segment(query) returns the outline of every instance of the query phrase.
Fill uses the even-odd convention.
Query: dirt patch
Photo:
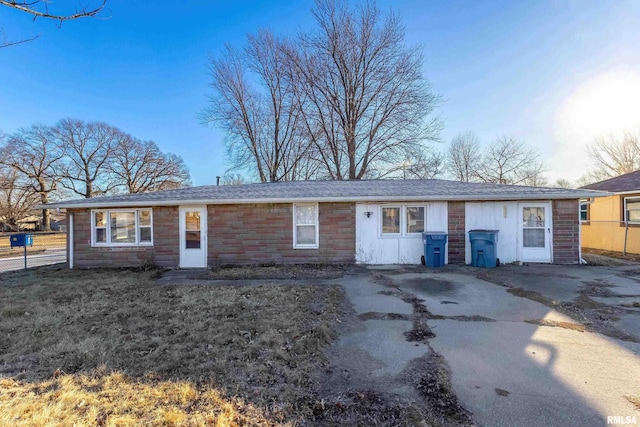
[[[445,359],[440,355],[432,351],[427,356],[415,360],[406,371],[408,377],[424,399],[425,409],[428,421],[435,425],[446,426],[469,426],[474,425],[471,413],[462,407],[452,388],[449,369]]]
[[[499,388],[495,388],[495,391],[497,395],[505,397],[509,395],[510,393],[510,392]]]
[[[613,286],[604,280],[597,280],[590,282],[583,282],[584,286],[579,290],[579,294],[591,297],[613,297],[618,295],[614,293],[609,289]]]
[[[637,396],[625,396],[625,400],[626,399],[636,407],[636,409],[640,410],[640,395],[635,395]]]
[[[529,299],[543,304],[549,306],[555,306],[557,303],[553,300],[544,296],[537,292],[528,290],[521,288],[515,288],[511,287],[506,291],[515,296]]]
[[[341,277],[358,267],[350,265],[327,265],[305,264],[285,265],[277,264],[263,264],[261,265],[242,266],[232,265],[215,267],[209,271],[193,277],[195,279],[203,280],[207,279],[212,280],[260,280],[283,279],[287,280],[296,279],[332,279]]]
[[[374,320],[401,320],[410,321],[413,319],[413,315],[406,314],[392,313],[368,312],[357,315],[361,321]]]
[[[442,318],[447,319],[466,322],[497,322],[495,321],[497,320],[478,315],[470,315],[472,316],[464,315],[461,315],[457,316],[442,316]]]
[[[560,322],[544,319],[535,319],[533,320],[527,320],[524,322],[528,323],[543,326],[554,327],[558,327],[566,329],[573,330],[583,332],[587,329],[583,325],[566,322],[560,321]]]
[[[630,254],[632,253],[623,254],[622,252],[610,251],[588,248],[582,248],[582,254],[589,265],[608,266],[618,266],[628,264],[624,262],[620,262],[620,260],[625,261],[637,262],[640,263],[640,254]],[[588,257],[593,254],[599,257]],[[603,257],[611,258],[609,260]]]
[[[557,311],[570,317],[575,320],[586,330],[599,333],[614,338],[626,341],[635,342],[640,342],[640,338],[634,336],[615,327],[614,322],[618,320],[619,309],[602,304],[595,301],[588,296],[589,293],[606,293],[600,287],[606,288],[599,282],[592,282],[587,284],[582,295],[570,302],[559,302],[543,296],[537,292],[523,289],[511,287],[506,291],[516,296],[526,298],[543,304]]]
[[[404,333],[405,336],[409,342],[420,342],[427,343],[429,339],[435,337],[435,335],[432,331],[427,324],[426,319],[419,319],[414,320],[412,329]]]
[[[328,398],[315,401],[312,406],[312,414],[300,425],[305,426],[336,426],[340,425],[353,426],[414,426],[425,425],[425,415],[420,407],[409,403],[401,399],[394,399],[373,390],[354,390]]]

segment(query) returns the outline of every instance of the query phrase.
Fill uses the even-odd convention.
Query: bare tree
[[[114,146],[114,151],[109,166],[109,170],[114,182],[118,187],[123,188],[129,193],[138,193],[179,188],[190,184],[190,174],[182,158],[176,155],[162,153],[154,141],[141,141],[121,132]]]
[[[440,128],[440,120],[427,118],[439,101],[439,97],[433,94],[422,75],[423,56],[420,48],[407,48],[404,39],[404,29],[398,17],[391,13],[384,17],[371,1],[353,7],[343,0],[317,0],[313,12],[319,29],[314,32],[301,34],[297,40],[289,43],[287,51],[295,72],[296,85],[304,94],[303,117],[308,136],[316,146],[322,162],[331,179],[362,179],[371,168],[380,171],[393,167],[402,161],[407,150],[419,151],[425,141],[436,139]]]
[[[558,188],[564,188],[569,189],[576,188],[572,182],[568,180],[563,178],[559,178],[553,183],[552,184],[553,187]]]
[[[222,178],[222,184],[225,185],[240,185],[248,183],[246,179],[242,174],[238,173],[226,173]]]
[[[15,134],[9,137],[8,141],[0,150],[0,163],[10,167],[22,175],[26,182],[26,188],[31,189],[39,196],[39,203],[44,204],[49,202],[51,195],[56,192],[59,179],[55,172],[55,168],[61,161],[65,154],[64,150],[53,136],[49,127],[38,125],[34,125],[29,128],[20,130]],[[50,228],[50,218],[48,209],[43,209],[43,229],[47,232]]]
[[[476,174],[479,181],[501,184],[538,185],[546,185],[546,181],[542,178],[543,166],[539,154],[534,150],[527,147],[523,142],[508,136],[503,136],[498,138],[493,142],[484,156],[482,165]]]
[[[228,46],[221,58],[210,57],[210,68],[214,95],[210,97],[210,105],[203,111],[202,118],[205,123],[213,123],[227,132],[229,139],[227,148],[234,169],[246,169],[248,165],[254,165],[259,181],[273,181],[292,180],[297,176],[300,163],[306,158],[310,143],[300,135],[301,105],[298,94],[291,82],[288,64],[281,48],[281,43],[269,30],[261,30],[255,35],[248,35],[248,46],[242,51]],[[262,91],[250,85],[246,73],[251,73],[252,80],[257,81]]]
[[[87,122],[71,119],[64,119],[51,129],[51,135],[57,140],[57,144],[65,150],[66,155],[63,162],[59,164],[57,173],[63,186],[77,195],[88,198],[106,194],[113,190],[117,185],[108,173],[109,162],[112,160],[116,143],[122,136],[122,132],[113,127],[101,122]]]
[[[626,130],[618,134],[613,133],[606,136],[597,137],[592,144],[587,147],[588,153],[594,163],[594,168],[588,172],[585,181],[597,182],[614,177],[635,171],[640,169],[640,129],[633,131]]]
[[[49,19],[57,22],[59,27],[63,21],[72,20],[89,17],[93,17],[100,13],[105,7],[107,0],[103,0],[96,6],[82,6],[73,10],[65,11],[54,11],[50,10],[51,2],[47,0],[0,0],[0,6],[4,6],[18,10],[32,16],[33,20],[39,19]],[[7,47],[32,41],[39,37],[38,35],[14,41],[9,41],[3,31],[0,28],[0,34],[3,38],[0,42],[0,48]]]
[[[443,155],[427,148],[416,152],[407,152],[404,161],[392,167],[379,171],[371,168],[365,176],[368,179],[396,178],[397,179],[433,179],[444,173],[444,164],[445,160]]]
[[[468,131],[453,138],[447,151],[446,158],[446,167],[456,180],[464,182],[469,182],[478,180],[478,175],[482,165],[482,158],[479,138],[472,131]]]
[[[15,229],[19,220],[25,217],[33,208],[38,202],[38,194],[34,191],[33,187],[29,185],[24,176],[12,167],[4,165],[0,165],[0,216],[5,224],[9,224],[11,228]]]

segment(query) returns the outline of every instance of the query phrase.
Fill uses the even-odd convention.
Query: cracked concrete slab
[[[557,321],[571,321],[568,317],[530,300],[514,296],[508,293],[506,288],[481,280],[469,275],[450,273],[422,273],[409,273],[391,276],[391,280],[402,289],[412,293],[424,301],[428,309],[432,314],[450,317],[477,315],[496,320],[519,321],[544,318]]]
[[[636,380],[640,377],[640,344],[617,340],[576,328],[545,326],[565,322],[576,326],[577,321],[538,302],[510,294],[508,288],[477,278],[476,274],[487,277],[484,272],[464,271],[454,268],[449,272],[384,274],[398,287],[422,300],[431,314],[446,316],[465,316],[482,315],[498,322],[463,322],[451,319],[428,319],[428,325],[436,336],[428,341],[432,348],[446,359],[451,369],[453,387],[464,407],[473,412],[475,421],[482,425],[605,425],[607,415],[634,415],[635,407],[624,397],[639,393]],[[537,292],[547,299],[570,302],[580,297],[586,282],[598,280],[601,285],[606,283],[606,289],[633,289],[637,282],[621,275],[621,271],[580,267],[568,268],[554,266],[514,267],[490,271],[491,280],[511,286]],[[621,329],[639,328],[635,322],[640,316],[623,313],[618,323]]]

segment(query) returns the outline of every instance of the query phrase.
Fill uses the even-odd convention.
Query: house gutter
[[[513,194],[500,196],[492,195],[463,195],[447,197],[441,195],[435,196],[369,196],[347,197],[304,197],[282,198],[216,199],[151,200],[111,201],[107,200],[101,201],[97,198],[81,203],[68,203],[62,202],[36,206],[39,209],[50,209],[54,208],[65,209],[141,207],[195,205],[259,204],[278,203],[295,203],[314,202],[318,203],[345,202],[366,202],[370,203],[383,202],[423,202],[474,201],[504,201],[577,199],[591,197],[602,197],[612,195],[614,193],[575,192],[577,193],[545,194]]]
[[[73,214],[69,213],[68,231],[69,247],[69,254],[68,256],[69,268],[72,269],[74,268],[74,227]]]

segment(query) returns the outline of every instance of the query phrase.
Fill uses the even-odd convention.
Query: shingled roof
[[[249,184],[233,186],[201,186],[138,194],[131,194],[56,202],[45,205],[49,208],[85,208],[183,205],[192,204],[227,204],[250,203],[301,202],[307,201],[318,202],[347,202],[364,201],[379,202],[412,201],[493,200],[532,200],[573,199],[602,196],[608,194],[585,190],[491,184],[485,183],[470,183],[442,180],[359,180],[355,181],[303,181]]]
[[[612,192],[616,193],[619,192],[640,191],[640,171],[636,171],[612,178],[592,184],[580,188],[585,189]]]

